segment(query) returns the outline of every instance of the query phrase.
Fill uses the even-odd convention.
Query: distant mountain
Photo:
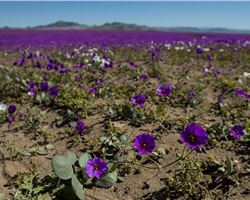
[[[91,26],[74,22],[62,21],[56,21],[58,22],[48,24],[46,25],[41,25],[33,27],[27,27],[27,29],[87,29],[108,30],[134,30],[141,31],[152,30],[156,31],[177,32],[183,32],[204,33],[245,33],[249,34],[250,30],[241,30],[235,29],[219,28],[221,27],[215,28],[207,28],[187,27],[151,27],[143,25],[140,25],[128,23],[114,22],[110,23],[106,23],[102,25],[96,26],[97,25]],[[9,29],[12,27],[4,27],[4,29]]]
[[[67,28],[88,28],[88,26],[87,25],[83,25],[75,22],[58,21],[57,22],[48,24],[47,25],[43,25],[32,27],[30,28],[39,29],[53,29],[60,28],[58,29],[64,28],[62,29]]]
[[[129,24],[125,23],[118,22],[115,22],[111,23],[106,23],[100,26],[98,26],[95,28],[102,29],[109,29],[126,30],[149,30],[153,29],[152,27],[148,27],[144,25]]]
[[[189,27],[172,27],[168,28],[162,27],[158,27],[158,30],[173,32],[186,32],[203,33],[250,33],[250,30],[231,29],[225,28],[205,28]]]
[[[116,22],[110,23],[106,23],[102,25],[98,26],[90,26],[77,23],[74,22],[58,21],[57,22],[45,25],[43,25],[32,27],[35,29],[58,29],[56,28],[63,29],[69,29],[73,28],[84,29],[88,28],[89,29],[109,29],[126,30],[148,30],[153,29],[150,27],[137,25],[135,24],[131,24]]]

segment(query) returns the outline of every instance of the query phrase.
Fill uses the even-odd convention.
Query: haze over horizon
[[[8,26],[9,27],[17,27],[24,28],[30,26],[44,25],[58,21],[70,21],[88,25],[101,25],[108,22],[115,22],[130,23],[155,27],[179,27],[218,28],[241,29],[250,29],[250,2],[0,2],[0,27]]]

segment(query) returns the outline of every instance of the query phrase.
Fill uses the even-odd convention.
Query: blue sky
[[[115,22],[113,21],[132,23],[143,25],[168,27],[181,26],[208,27],[219,27],[243,29],[250,29],[250,2],[0,2],[0,27],[6,26],[17,27],[22,27],[46,24],[60,20],[79,22],[79,23],[91,25],[99,25],[108,22]]]

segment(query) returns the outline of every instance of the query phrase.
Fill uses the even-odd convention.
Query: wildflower
[[[53,69],[54,68],[53,64],[49,63],[48,65],[47,63],[47,70],[49,71]]]
[[[49,84],[46,82],[44,82],[40,84],[40,88],[42,92],[47,92],[49,89]]]
[[[60,69],[59,72],[61,74],[65,74],[70,72],[72,70],[64,68],[62,69]]]
[[[250,94],[249,94],[242,89],[239,89],[239,88],[235,90],[235,95],[238,96],[243,97],[248,100],[250,100]]]
[[[147,154],[148,154],[152,153],[155,148],[156,144],[155,143],[155,138],[149,134],[147,133],[142,133],[144,134],[140,134],[135,138],[134,143],[134,145],[140,155]]]
[[[169,94],[173,92],[173,87],[169,85],[161,85],[163,86],[159,86],[156,90],[157,94],[164,97],[169,95]]]
[[[238,96],[245,97],[246,93],[243,89],[237,88],[235,91],[235,95]]]
[[[8,114],[10,115],[14,114],[16,110],[16,106],[14,104],[10,104],[8,107]]]
[[[146,100],[145,96],[138,94],[140,95],[135,95],[135,96],[131,98],[132,104],[136,106],[143,106],[145,104]]]
[[[77,133],[81,135],[83,134],[85,127],[85,125],[83,121],[79,120],[78,122],[77,120],[76,127],[75,128]]]
[[[105,174],[108,170],[108,166],[107,164],[103,159],[95,157],[95,158],[88,160],[85,166],[85,170],[88,176],[91,177],[97,177],[95,178],[99,179],[103,176],[105,175]]]
[[[28,94],[32,96],[36,94],[37,87],[35,83],[33,82],[29,82],[27,85],[29,91]]]
[[[8,118],[7,119],[9,124],[13,123],[14,121],[15,123],[15,118],[12,116],[8,116]]]
[[[37,61],[35,65],[37,68],[41,69],[41,65],[42,66],[40,62]]]
[[[244,127],[240,125],[236,125],[231,129],[230,134],[236,139],[240,139],[243,135],[244,137]]]
[[[108,68],[112,68],[113,64],[113,62],[111,60],[110,62],[106,61],[105,63],[104,61],[104,67]]]
[[[197,54],[202,54],[203,52],[204,51],[200,48],[197,48],[196,51]]]
[[[141,80],[143,81],[147,81],[148,80],[148,76],[144,74],[143,73],[140,77]]]
[[[97,92],[98,91],[98,87],[95,87],[88,89],[87,93],[89,94],[93,94]]]
[[[206,131],[204,128],[194,123],[190,123],[180,134],[180,140],[184,143],[190,148],[192,149],[196,149],[200,147],[201,145],[205,145],[206,144],[208,139]]]
[[[98,80],[97,78],[97,83],[99,83],[99,84],[104,82],[104,79],[103,78],[99,78]]]
[[[196,93],[191,91],[191,93],[190,91],[187,95],[187,97],[189,100],[197,98],[196,97]]]
[[[56,97],[58,95],[59,91],[59,89],[55,86],[53,86],[49,88],[49,95],[50,95],[54,97]]]

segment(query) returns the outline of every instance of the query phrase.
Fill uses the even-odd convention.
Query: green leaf
[[[118,176],[118,172],[116,171],[109,173],[96,182],[96,185],[102,187],[107,188],[111,187],[117,182]]]
[[[59,155],[57,155],[52,158],[52,166],[55,173],[59,178],[63,180],[67,180],[71,178],[73,174],[73,169],[71,164],[69,160],[65,156]]]
[[[78,159],[76,153],[72,152],[73,151],[68,151],[65,155],[71,164],[72,165],[76,164],[75,163]]]
[[[85,166],[88,160],[92,158],[91,157],[88,153],[83,154],[81,157],[80,157],[78,161],[79,165],[81,168],[85,168]]]
[[[233,168],[233,164],[231,160],[230,160],[228,156],[227,157],[225,162],[226,166],[226,170],[228,176],[229,175],[232,173]]]
[[[48,150],[50,150],[54,149],[54,145],[52,144],[48,144],[44,147]]]
[[[104,136],[103,136],[101,138],[100,136],[100,140],[103,144],[108,138]]]
[[[124,143],[122,144],[127,144],[128,142],[128,135],[126,134],[124,134],[119,137],[120,142]]]
[[[75,194],[80,200],[84,200],[85,199],[84,194],[83,186],[82,185],[77,178],[76,175],[73,175],[71,181],[72,188]]]

